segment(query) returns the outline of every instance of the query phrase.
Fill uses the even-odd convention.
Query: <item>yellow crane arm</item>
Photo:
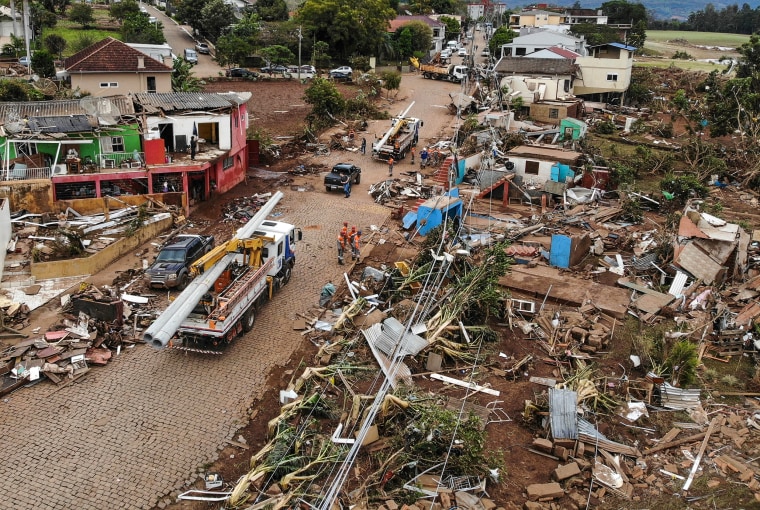
[[[249,239],[233,239],[217,246],[193,263],[190,267],[190,274],[194,277],[202,274],[220,261],[229,253],[243,253],[247,255],[247,265],[257,267],[261,265],[263,248],[266,242],[274,242],[275,238],[263,236],[259,236]]]

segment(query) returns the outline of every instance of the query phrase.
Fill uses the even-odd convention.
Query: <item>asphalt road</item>
[[[164,35],[168,44],[172,47],[173,53],[183,58],[185,48],[194,49],[195,43],[196,42],[192,36],[192,27],[185,25],[181,25],[168,16],[163,12],[154,7],[147,4],[143,4],[146,8],[149,14],[154,17],[163,24],[164,30]],[[202,55],[198,54],[198,64],[193,67],[193,73],[197,78],[216,77],[226,69],[218,65],[211,55]]]

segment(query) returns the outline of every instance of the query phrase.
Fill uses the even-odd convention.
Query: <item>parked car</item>
[[[348,66],[339,66],[341,67],[337,67],[334,69],[330,69],[330,75],[332,76],[333,73],[342,74],[346,74],[351,75],[355,71]]]
[[[288,68],[283,65],[271,65],[260,68],[260,73],[275,74],[284,74],[288,72]]]
[[[467,55],[467,49],[465,48],[460,48],[458,51],[458,56],[462,57],[466,57]]]
[[[341,163],[335,165],[330,172],[325,175],[324,180],[324,184],[327,192],[334,190],[343,190],[343,185],[341,182],[341,175],[346,174],[352,184],[359,184],[361,179],[361,168],[358,167],[350,163]]]
[[[185,288],[190,280],[189,268],[191,264],[214,248],[214,235],[204,236],[200,235],[180,234],[161,249],[153,264],[145,272],[145,279],[150,287],[177,288],[181,290]]]
[[[195,46],[195,49],[197,53],[202,54],[210,54],[210,49],[208,45],[208,44],[201,42],[197,42]]]
[[[258,76],[258,73],[249,70],[245,68],[241,68],[231,68],[226,70],[226,77],[231,77],[254,78]]]
[[[19,58],[18,63],[23,66],[28,67],[30,66],[30,58],[26,56],[22,56],[24,57]]]
[[[153,24],[157,22],[157,18],[156,18],[153,16],[149,16],[149,20],[148,18],[149,23]]]
[[[440,58],[443,59],[449,59],[451,56],[451,50],[447,49],[445,49],[440,52]]]
[[[292,76],[296,77],[300,74],[301,78],[312,79],[316,74],[316,70],[313,66],[309,65],[302,65],[299,71],[299,66],[288,66],[288,71]]]
[[[486,57],[490,57],[490,52],[488,48],[487,47],[483,49],[481,53],[481,56]]]
[[[184,51],[184,60],[192,64],[197,64],[198,62],[198,58],[197,54],[195,50],[190,48],[186,48]]]

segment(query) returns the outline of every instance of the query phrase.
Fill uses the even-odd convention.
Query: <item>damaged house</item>
[[[7,182],[5,189],[14,209],[25,208],[40,212],[51,211],[54,201],[174,192],[183,194],[187,204],[209,198],[214,190],[225,192],[244,179],[247,166],[246,133],[248,118],[246,106],[251,94],[157,93],[94,98],[87,97],[80,100],[15,103],[0,103],[0,147],[2,180]],[[35,203],[22,203],[25,194],[15,194],[10,191],[17,185],[34,187]],[[197,138],[196,155],[191,154],[190,143],[193,136]]]

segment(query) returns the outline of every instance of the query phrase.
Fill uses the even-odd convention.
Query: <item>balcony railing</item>
[[[50,179],[52,174],[52,167],[31,168],[17,162],[11,169],[3,169],[0,173],[0,178],[4,181],[39,179]]]
[[[135,154],[134,152],[117,152],[115,153],[102,153],[99,157],[98,166],[102,169],[119,169],[142,168],[145,166],[145,156],[144,152],[139,152]]]

